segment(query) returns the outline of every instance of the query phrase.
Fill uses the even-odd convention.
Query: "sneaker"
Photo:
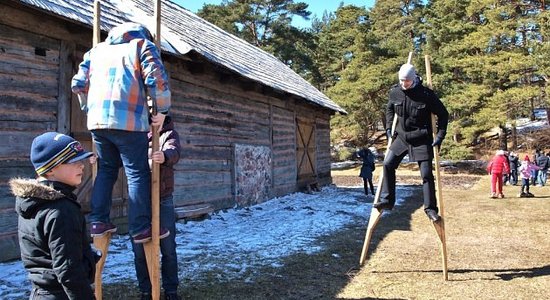
[[[497,194],[495,193],[491,193],[490,198],[494,199],[497,198]]]
[[[380,210],[391,210],[393,209],[393,205],[390,202],[386,201],[380,201],[378,202],[373,204],[373,207]]]
[[[148,229],[136,235],[132,236],[134,243],[139,244],[147,242],[151,240],[152,234],[151,228],[148,228]],[[164,228],[160,228],[159,237],[161,239],[165,238],[169,236],[170,232],[168,229]]]
[[[497,196],[497,197],[503,199],[501,198],[505,198],[504,197],[503,193],[499,193]]]
[[[528,198],[534,197],[534,194],[533,194],[529,192],[527,192],[526,195],[526,197],[530,197]]]
[[[171,293],[166,293],[165,296],[165,300],[178,300],[180,299],[176,292],[169,292]]]
[[[114,224],[110,223],[96,222],[92,222],[90,232],[92,237],[99,237],[104,235],[108,233],[112,233],[116,232],[117,228]]]
[[[436,222],[440,220],[441,218],[435,210],[431,209],[426,209],[425,212],[430,220],[433,222]]]
[[[527,194],[525,192],[521,192],[518,196],[518,197],[523,198],[523,197],[527,197]]]

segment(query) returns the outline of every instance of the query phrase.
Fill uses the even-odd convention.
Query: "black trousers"
[[[373,196],[374,194],[375,196],[374,185],[373,187],[372,177],[370,178],[363,178],[364,188],[365,195],[368,195],[369,188],[369,186]]]
[[[393,206],[395,203],[396,196],[395,192],[396,190],[396,170],[407,152],[405,152],[400,155],[396,155],[390,150],[389,150],[383,162],[383,170],[384,174],[380,197],[380,201],[387,201]],[[418,163],[423,184],[423,200],[425,209],[432,209],[438,212],[437,202],[435,194],[435,186],[433,173],[432,160],[419,161]]]

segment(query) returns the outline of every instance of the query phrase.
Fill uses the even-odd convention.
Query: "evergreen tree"
[[[329,96],[342,106],[350,113],[348,117],[335,117],[333,123],[333,138],[345,138],[351,140],[360,145],[366,145],[372,140],[376,125],[381,123],[385,125],[385,106],[388,100],[388,92],[392,85],[397,83],[397,72],[400,66],[407,61],[408,53],[417,49],[423,39],[419,26],[422,6],[421,1],[413,1],[388,0],[377,1],[370,13],[365,10],[361,13],[366,14],[359,26],[352,27],[347,25],[348,31],[356,29],[350,36],[354,36],[353,43],[349,48],[353,51],[352,58],[340,73],[337,83],[327,92]],[[335,23],[340,16],[337,11]]]
[[[312,59],[313,37],[309,31],[291,26],[292,17],[300,17],[308,20],[311,13],[307,10],[308,6],[305,2],[295,2],[291,0],[225,0],[219,5],[205,5],[198,11],[197,15],[227,31],[273,54],[299,74],[309,79],[318,78],[319,76]]]

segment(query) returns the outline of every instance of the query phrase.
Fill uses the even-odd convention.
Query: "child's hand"
[[[165,157],[163,152],[161,151],[157,151],[153,153],[151,158],[153,162],[160,164],[164,163],[165,161]]]
[[[95,154],[89,157],[89,161],[91,165],[95,164],[97,161],[97,157]]]

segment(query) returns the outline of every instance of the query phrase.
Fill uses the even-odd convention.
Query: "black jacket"
[[[432,90],[423,86],[419,77],[416,86],[408,90],[403,90],[398,84],[392,87],[389,94],[389,100],[386,109],[386,128],[391,128],[395,113],[398,116],[397,124],[395,129],[396,137],[390,148],[394,154],[399,155],[408,150],[410,161],[416,161],[431,160],[433,157],[433,149],[431,145],[433,141],[431,122],[431,113],[437,115],[437,136],[443,139],[446,134],[449,114],[444,105]]]
[[[16,197],[15,209],[19,216],[18,221],[18,234],[22,261],[29,274],[29,278],[32,284],[47,290],[57,291],[64,290],[68,298],[81,300],[94,299],[94,295],[91,285],[93,281],[95,272],[95,259],[90,246],[86,229],[85,219],[73,193],[74,188],[65,184],[57,182],[40,182],[28,179],[11,179],[10,184],[12,192]]]

